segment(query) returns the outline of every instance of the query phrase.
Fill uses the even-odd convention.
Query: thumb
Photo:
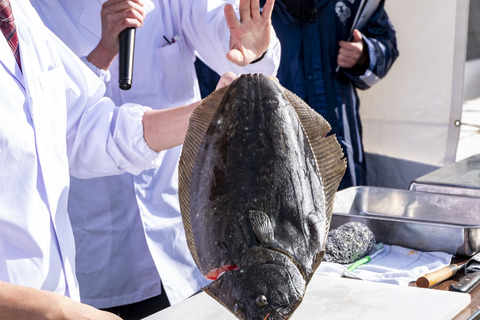
[[[245,60],[244,56],[240,50],[234,48],[229,51],[226,56],[228,60],[239,66],[245,66],[248,64]]]
[[[357,29],[356,28],[353,32],[353,37],[352,42],[361,42],[363,40],[363,36],[361,32]]]

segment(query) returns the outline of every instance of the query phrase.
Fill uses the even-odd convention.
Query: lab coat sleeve
[[[191,1],[179,0],[183,7],[181,14],[182,29],[187,40],[196,51],[197,56],[220,75],[228,71],[238,74],[247,73],[263,73],[269,75],[276,76],[278,69],[281,54],[280,43],[272,26],[271,29],[271,37],[268,49],[264,57],[259,61],[248,65],[244,67],[240,67],[229,61],[225,56],[229,50],[230,32],[225,19],[224,10],[225,3],[232,3],[238,16],[238,1],[229,0]]]
[[[66,89],[67,123],[66,139],[70,170],[72,176],[80,178],[90,178],[118,174],[125,172],[137,174],[143,170],[157,167],[160,155],[149,148],[143,137],[143,130],[142,117],[148,107],[132,104],[126,104],[120,107],[115,106],[111,99],[104,97],[105,89],[104,83],[72,52],[57,38],[52,34],[60,58],[67,74],[65,82]]]
[[[384,8],[384,1],[382,1],[374,15],[370,19],[364,28],[359,29],[362,33],[364,41],[368,47],[369,57],[369,67],[363,74],[359,74],[354,71],[344,70],[345,75],[350,79],[357,88],[362,89],[367,89],[375,84],[387,74],[399,54],[397,44],[395,31]]]
[[[105,83],[108,83],[111,79],[111,75],[109,70],[104,70],[99,68],[89,61],[88,60],[86,56],[81,56],[80,58],[82,62],[84,62],[90,69],[92,71]]]

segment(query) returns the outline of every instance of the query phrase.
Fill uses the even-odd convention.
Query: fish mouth
[[[239,270],[239,269],[238,265],[225,265],[218,268],[214,269],[213,269],[206,275],[204,276],[209,280],[215,280],[217,279],[225,273],[234,270]]]

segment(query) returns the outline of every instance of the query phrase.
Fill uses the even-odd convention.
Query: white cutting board
[[[470,303],[470,294],[422,288],[402,286],[392,284],[378,283],[352,279],[315,275],[308,286],[304,299],[290,319],[295,320],[316,320],[320,319],[337,320],[350,320],[395,319],[450,320]],[[233,320],[237,319],[230,312],[205,293],[201,292],[197,295],[148,317],[144,320]]]

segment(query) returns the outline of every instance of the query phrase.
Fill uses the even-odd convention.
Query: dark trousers
[[[162,285],[162,293],[159,295],[136,303],[103,309],[101,309],[115,314],[121,318],[125,320],[140,320],[170,306],[170,304],[164,290]]]

